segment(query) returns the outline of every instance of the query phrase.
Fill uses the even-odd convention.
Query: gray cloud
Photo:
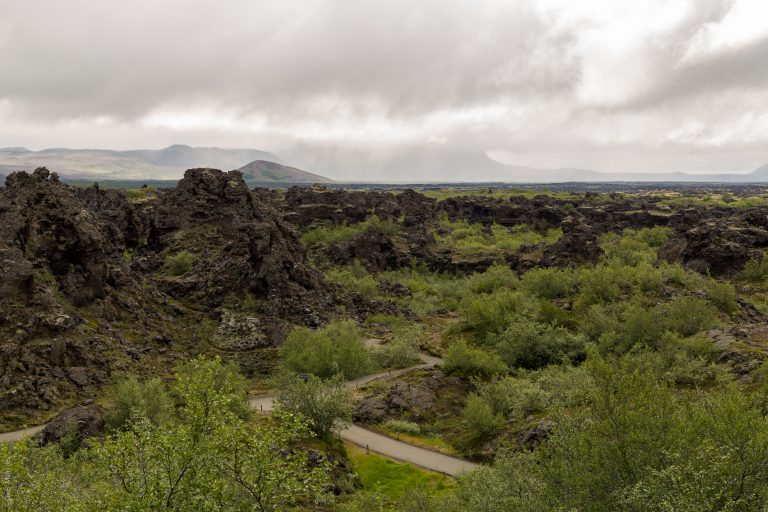
[[[342,178],[381,178],[402,174],[403,155],[425,162],[441,151],[447,161],[471,162],[488,152],[507,162],[534,166],[589,167],[601,170],[745,170],[768,161],[768,88],[768,31],[750,22],[768,13],[758,0],[569,2],[564,0],[391,0],[281,0],[163,1],[109,2],[40,0],[0,3],[0,118],[0,145],[61,146],[157,147],[172,143],[255,147],[281,153],[294,162]],[[459,167],[424,165],[424,179],[476,177],[466,162]]]

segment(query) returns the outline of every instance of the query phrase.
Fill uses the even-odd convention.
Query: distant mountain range
[[[253,161],[264,160],[280,163],[281,159],[275,155],[264,151],[248,149],[231,149],[192,147],[184,145],[175,145],[159,150],[140,150],[117,151],[113,150],[57,148],[38,151],[31,151],[25,148],[0,148],[0,173],[7,174],[16,170],[30,170],[43,165],[69,179],[131,180],[150,179],[157,180],[180,179],[184,170],[196,167],[210,167],[226,170],[237,169]]]
[[[183,145],[175,145],[159,150],[142,149],[123,151],[110,150],[57,148],[33,151],[20,147],[0,148],[0,184],[3,176],[17,170],[31,170],[44,165],[69,180],[97,181],[110,180],[176,180],[182,177],[184,170],[196,167],[210,167],[226,170],[237,169],[243,172],[247,181],[265,183],[327,183],[333,180],[288,165],[278,156],[262,150],[194,147]],[[360,178],[351,180],[356,182],[385,181],[387,179],[373,179],[369,176],[388,176],[392,182],[457,181],[474,181],[520,183],[597,182],[700,182],[751,183],[768,182],[768,163],[748,174],[698,174],[678,172],[663,173],[603,172],[573,168],[542,169],[504,164],[490,158],[485,154],[435,149],[415,148],[381,160],[372,160],[362,155],[342,155],[343,160],[304,159],[317,169],[324,169],[330,173],[350,174],[350,170],[361,170]]]

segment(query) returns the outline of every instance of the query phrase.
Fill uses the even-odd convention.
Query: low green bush
[[[371,352],[374,361],[379,368],[402,368],[410,366],[419,362],[419,347],[423,334],[423,329],[417,325],[401,325],[393,327],[393,339],[387,343],[377,346]]]
[[[517,316],[510,320],[505,330],[501,334],[489,336],[489,342],[508,366],[531,369],[536,369],[561,360],[564,356],[572,360],[583,359],[586,337],[573,333],[564,328],[540,323],[523,317]]]
[[[664,276],[662,270],[646,265],[644,265],[637,268],[635,274],[635,278],[639,289],[643,292],[657,292],[662,289],[664,282]]]
[[[383,427],[391,431],[396,432],[413,435],[421,435],[421,428],[417,423],[403,420],[394,419],[390,419],[383,424]]]
[[[145,381],[140,381],[135,377],[130,377],[117,381],[111,388],[109,394],[112,403],[105,417],[105,427],[110,431],[120,430],[128,426],[131,419],[139,415],[155,425],[162,425],[171,419],[173,415],[173,403],[164,385],[160,379],[155,378]]]
[[[345,427],[352,420],[352,391],[346,388],[340,374],[330,379],[324,380],[312,374],[306,379],[290,372],[286,372],[277,376],[275,380],[279,389],[279,395],[276,402],[277,408],[307,419],[312,430],[320,437],[327,439],[334,433]]]
[[[373,299],[379,296],[378,282],[358,261],[356,263],[347,267],[328,271],[325,275],[328,280],[339,284],[368,298]]]
[[[396,234],[398,230],[398,226],[394,222],[387,220],[382,220],[377,216],[374,215],[362,222],[337,226],[330,225],[318,227],[308,231],[302,236],[303,243],[309,247],[322,246],[340,242],[351,238],[368,230],[377,230],[382,231],[390,235]]]
[[[185,250],[173,255],[166,256],[164,267],[166,273],[172,276],[177,277],[185,274],[191,270],[194,262],[194,258],[193,254]]]
[[[749,281],[758,282],[765,281],[768,277],[768,257],[752,258],[746,263],[741,273],[741,277]]]
[[[337,374],[341,374],[346,379],[352,379],[369,373],[374,367],[372,359],[354,322],[350,321],[334,321],[323,327],[315,330],[303,327],[297,327],[292,330],[281,350],[281,357],[284,366],[297,373],[313,374],[322,378],[331,378]]]
[[[471,331],[476,339],[484,343],[488,335],[502,332],[509,323],[511,316],[516,314],[532,317],[538,315],[538,301],[520,292],[504,290],[499,290],[491,294],[483,295],[472,295],[468,297],[460,304],[459,309],[463,319],[461,326],[466,330]]]
[[[486,350],[469,346],[464,340],[458,340],[451,344],[447,351],[444,361],[444,368],[447,373],[468,376],[472,376],[482,378],[489,378],[493,376],[505,374],[508,372],[508,368],[498,354],[492,353]]]
[[[484,399],[491,407],[494,413],[512,420],[518,420],[523,419],[533,412],[542,411],[546,408],[549,402],[549,395],[538,384],[526,379],[511,377],[505,377],[497,380],[477,383],[478,395]]]
[[[470,395],[462,412],[462,420],[464,424],[476,438],[486,438],[496,433],[501,427],[504,421],[502,417],[494,412],[490,404],[484,399],[477,395]]]
[[[572,271],[568,269],[562,269],[554,267],[548,268],[539,268],[531,269],[522,276],[521,281],[521,287],[533,295],[546,299],[551,299],[568,296],[574,291],[575,283],[575,277]]]
[[[485,272],[474,274],[467,279],[466,285],[469,291],[473,293],[492,293],[502,288],[515,288],[519,283],[519,279],[516,273],[506,264],[495,264],[487,269]]]
[[[582,300],[585,304],[602,304],[614,301],[618,296],[620,292],[620,286],[626,278],[626,275],[621,276],[616,273],[617,267],[601,264],[591,269],[587,268],[581,270],[580,274],[580,293]]]
[[[732,313],[737,309],[736,292],[735,288],[731,283],[723,282],[719,282],[713,279],[710,282],[707,287],[707,295],[711,302],[720,310],[728,314]]]
[[[679,296],[662,307],[665,314],[665,326],[667,329],[685,336],[690,336],[709,328],[715,324],[717,316],[717,312],[713,306],[703,299],[693,297]]]

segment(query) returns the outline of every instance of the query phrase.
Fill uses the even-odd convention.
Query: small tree
[[[141,415],[154,424],[159,425],[164,423],[171,419],[173,412],[172,402],[162,382],[156,378],[141,382],[135,377],[129,377],[115,383],[112,387],[110,393],[113,404],[106,416],[105,421],[108,430],[118,430],[124,428],[128,423],[132,415]]]
[[[503,418],[494,412],[490,404],[484,399],[477,395],[470,395],[462,412],[462,418],[464,423],[471,431],[476,438],[483,438],[489,436],[497,432],[503,423]]]
[[[351,321],[331,322],[321,329],[295,328],[290,334],[281,351],[284,366],[291,371],[298,373],[310,373],[322,378],[328,379],[339,373],[347,380],[367,374],[373,367],[371,357],[355,324]]]
[[[287,373],[279,377],[280,394],[277,400],[278,409],[286,412],[304,417],[308,420],[311,428],[319,437],[328,438],[335,432],[340,430],[351,421],[352,411],[352,392],[344,387],[342,377],[338,375],[328,380],[323,380],[313,375],[309,375],[306,380],[295,374]]]

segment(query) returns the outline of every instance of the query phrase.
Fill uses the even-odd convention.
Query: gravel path
[[[352,424],[339,433],[342,439],[385,456],[396,460],[413,464],[429,470],[454,476],[461,472],[477,468],[478,464],[399,441],[392,438],[369,430],[357,425]],[[407,368],[377,373],[349,381],[344,384],[349,388],[353,389],[377,379],[400,375],[416,370],[433,368],[441,362],[441,358],[421,354],[422,363]],[[5,433],[0,433],[0,443],[18,441],[31,436],[43,429],[43,425]],[[256,410],[267,412],[273,410],[275,397],[271,396],[253,397],[248,401]]]

